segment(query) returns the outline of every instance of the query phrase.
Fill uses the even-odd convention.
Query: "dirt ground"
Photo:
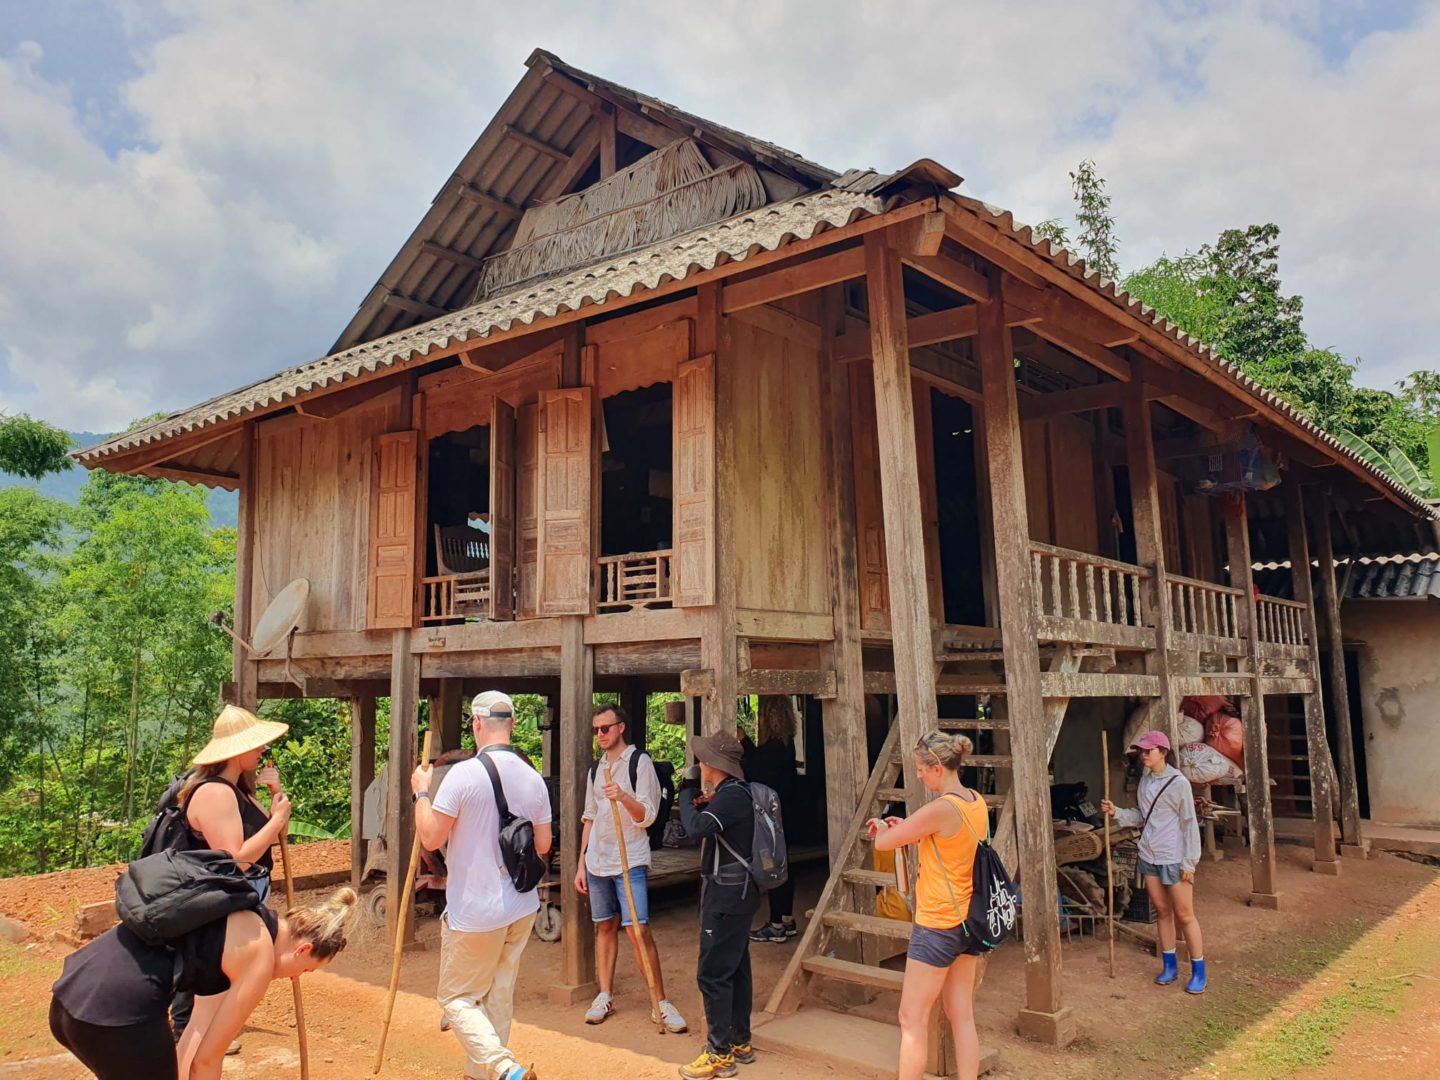
[[[1106,942],[1078,938],[1065,946],[1065,997],[1079,1018],[1081,1038],[1064,1052],[1035,1046],[1013,1035],[1014,1018],[1023,998],[1023,952],[1010,946],[994,955],[976,1006],[982,1042],[1000,1051],[999,1078],[1201,1076],[1318,1078],[1440,1074],[1440,871],[1388,855],[1346,865],[1339,879],[1312,875],[1304,849],[1281,846],[1281,912],[1248,909],[1248,865],[1237,859],[1203,866],[1197,895],[1211,973],[1211,990],[1199,999],[1149,984],[1156,961],[1122,937],[1116,948],[1117,978],[1107,978]],[[583,1007],[557,1008],[546,995],[559,978],[561,946],[532,940],[519,986],[512,1047],[547,1080],[619,1075],[644,1080],[669,1076],[698,1049],[702,1016],[693,974],[697,931],[691,891],[679,888],[657,898],[652,905],[671,997],[693,1025],[690,1036],[660,1036],[649,1026],[643,985],[622,945],[616,1016],[598,1029],[582,1024]],[[313,1078],[323,1080],[370,1074],[389,973],[389,949],[377,934],[349,949],[328,970],[303,981]],[[21,945],[0,945],[0,1075],[48,1080],[84,1076],[51,1040],[45,1022],[49,988],[68,947],[42,939]],[[419,936],[430,948],[406,954],[383,1075],[399,1078],[461,1076],[464,1060],[453,1037],[438,1031],[436,923],[425,920]],[[277,984],[252,1019],[239,1057],[226,1060],[226,1078],[295,1075],[298,1062],[289,987]],[[0,882],[0,913],[16,915],[44,936],[77,894],[96,899],[92,892],[114,871],[85,871],[71,879],[54,876]],[[743,1076],[817,1080],[845,1074],[820,1064],[766,1055]],[[794,945],[756,945],[753,950],[758,1002],[772,987]],[[817,869],[800,873],[799,908],[812,904],[822,882]],[[894,1018],[895,997],[886,994],[855,1011],[882,1019]]]

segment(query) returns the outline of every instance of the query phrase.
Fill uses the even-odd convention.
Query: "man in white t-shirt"
[[[552,843],[550,802],[545,783],[529,762],[509,745],[515,717],[512,699],[496,690],[475,697],[471,707],[478,757],[453,765],[431,805],[432,765],[421,765],[412,776],[417,832],[427,851],[447,845],[447,908],[441,922],[442,943],[437,998],[468,1057],[465,1076],[474,1080],[535,1080],[534,1069],[520,1066],[506,1046],[513,1016],[513,995],[521,958],[539,907],[538,892],[517,893],[505,866],[499,844],[500,823],[494,787],[479,755],[484,755],[495,766],[510,812],[533,823],[536,852],[546,858]]]
[[[628,716],[618,704],[595,707],[591,728],[603,756],[590,771],[582,817],[583,826],[575,887],[580,894],[589,896],[592,920],[596,931],[597,978],[600,990],[585,1015],[586,1023],[599,1024],[615,1011],[612,999],[620,926],[631,932],[643,986],[644,970],[637,950],[646,949],[659,996],[659,1017],[652,1015],[652,1023],[662,1022],[668,1033],[686,1033],[686,1022],[665,994],[658,951],[648,923],[648,871],[652,858],[647,830],[656,818],[662,794],[653,759],[627,742]],[[618,805],[635,913],[628,905],[613,808]]]

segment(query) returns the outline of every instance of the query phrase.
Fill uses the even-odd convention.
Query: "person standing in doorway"
[[[646,949],[658,989],[660,1017],[652,1016],[652,1022],[662,1022],[669,1033],[685,1033],[688,1025],[666,996],[658,951],[648,921],[648,871],[652,860],[647,830],[656,817],[660,801],[660,782],[651,757],[627,742],[628,716],[619,705],[601,705],[594,709],[591,726],[602,756],[589,772],[582,822],[579,867],[574,884],[578,893],[589,896],[592,921],[596,931],[596,955],[599,992],[584,1017],[588,1024],[600,1024],[614,1012],[613,990],[621,927],[636,927],[636,947]],[[628,864],[630,885],[636,908],[632,913],[627,902],[619,844],[623,843]],[[619,804],[623,837],[616,837],[613,803]],[[643,983],[644,972],[638,950],[634,958]]]
[[[1200,926],[1194,912],[1193,895],[1194,872],[1201,853],[1201,841],[1192,788],[1188,779],[1177,770],[1167,734],[1152,729],[1129,748],[1138,755],[1143,771],[1137,790],[1138,809],[1118,808],[1109,799],[1101,802],[1102,812],[1115,818],[1121,827],[1139,827],[1139,871],[1157,915],[1157,931],[1162,950],[1162,970],[1155,980],[1157,985],[1170,985],[1178,980],[1176,922],[1185,936],[1192,970],[1184,989],[1191,994],[1202,994],[1208,985]]]
[[[798,777],[795,738],[797,719],[791,698],[783,695],[768,695],[760,697],[755,742],[742,738],[742,767],[748,781],[764,784],[777,792],[784,815],[794,803]],[[782,943],[798,936],[798,928],[793,914],[794,892],[793,879],[787,877],[786,882],[768,891],[769,921],[767,925],[750,933],[750,941]]]
[[[552,841],[550,800],[542,777],[510,744],[515,718],[513,699],[497,690],[477,695],[471,705],[477,756],[453,766],[431,805],[432,764],[421,764],[411,776],[418,834],[427,851],[447,845],[447,907],[441,923],[441,955],[437,994],[446,1020],[467,1053],[466,1077],[472,1080],[535,1080],[535,1070],[520,1065],[507,1046],[513,1014],[513,996],[520,962],[539,907],[538,891],[518,893],[506,869],[500,849],[500,822],[494,786],[481,758],[487,758],[494,767],[511,813],[533,823],[536,854],[546,857]]]
[[[754,806],[741,763],[741,745],[732,734],[722,733],[693,740],[693,752],[699,764],[688,769],[678,794],[681,822],[686,834],[699,840],[702,881],[701,914],[701,942],[697,978],[707,1022],[707,1043],[698,1057],[678,1071],[685,1080],[736,1076],[737,1063],[748,1064],[756,1060],[751,1045],[752,978],[749,951],[749,930],[762,893],[741,860],[752,858]]]

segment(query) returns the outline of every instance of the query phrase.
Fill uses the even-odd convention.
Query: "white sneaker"
[[[615,1012],[610,993],[600,992],[595,998],[585,1015],[585,1022],[592,1025],[599,1024]]]
[[[668,1033],[677,1034],[686,1033],[688,1029],[687,1023],[670,1000],[662,1000],[659,1004],[660,1021],[663,1021],[665,1029]],[[657,1022],[657,1019],[652,1011],[652,1022]]]

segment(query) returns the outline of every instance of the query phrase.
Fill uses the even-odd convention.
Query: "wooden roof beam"
[[[483,339],[472,346],[461,351],[459,357],[462,366],[482,374],[493,374],[550,348],[567,335],[569,327],[556,327],[521,337],[494,342]]]
[[[506,124],[502,129],[504,135],[541,154],[562,161],[568,160],[570,156],[569,152],[548,143],[529,133],[522,131],[513,125]]]
[[[426,240],[420,244],[420,252],[470,271],[479,271],[484,266],[484,260],[445,246],[436,242]]]
[[[462,183],[458,191],[459,198],[488,209],[497,214],[517,220],[522,214],[523,210],[469,183]]]
[[[169,466],[158,465],[146,467],[146,473],[153,477],[210,487],[217,487],[233,491],[239,486],[239,474],[201,469],[177,464]]]
[[[1125,384],[1117,381],[1107,381],[1063,391],[1025,396],[1020,402],[1020,415],[1022,420],[1035,420],[1121,406]]]
[[[854,247],[731,284],[724,285],[722,291],[722,314],[729,314],[859,277],[865,275],[865,256],[863,247]]]
[[[443,308],[391,291],[387,291],[383,298],[383,303],[387,306],[398,308],[408,313],[427,320],[438,318],[450,313],[448,309]]]
[[[909,317],[907,324],[907,336],[912,350],[975,336],[978,331],[977,311],[975,305],[965,305],[940,311]],[[834,355],[838,363],[849,363],[870,358],[870,337],[868,326],[862,323],[858,328],[848,330],[835,344]],[[1032,317],[1028,312],[1006,308],[1006,324],[1012,326],[1025,325]]]

